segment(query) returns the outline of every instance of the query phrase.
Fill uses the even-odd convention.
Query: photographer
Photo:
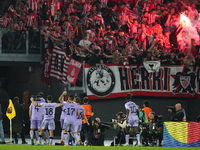
[[[180,103],[178,103],[174,106],[176,107],[170,106],[167,107],[169,112],[173,114],[172,118],[171,116],[171,121],[175,121],[179,122],[183,121],[184,123],[186,120],[186,115],[185,111],[182,107]]]
[[[98,118],[96,118],[93,122],[92,120],[92,124],[91,131],[88,132],[88,141],[87,145],[90,146],[95,145],[100,146],[104,146],[105,130],[105,129],[109,129],[109,127],[101,123],[101,120]]]
[[[151,144],[151,146],[154,146],[155,143],[153,141],[156,139],[160,140],[159,141],[159,148],[161,145],[163,134],[162,130],[162,126],[161,119],[163,118],[157,115],[156,116],[154,112],[151,112],[150,115],[150,121],[149,128],[149,132],[147,136],[149,140],[149,141]]]
[[[115,130],[116,128],[117,130],[117,135],[116,144],[121,145],[125,144],[125,131],[126,123],[125,119],[126,115],[122,112],[118,112],[116,115],[118,120],[116,120],[112,119],[113,125]],[[113,145],[111,144],[112,147],[114,145],[115,146],[113,142]]]
[[[139,129],[140,133],[139,133],[143,138],[142,144],[145,144],[143,145],[148,146],[147,133],[147,129],[148,121],[145,111],[144,113],[144,109],[143,111],[139,106],[138,104],[137,107],[139,114]]]

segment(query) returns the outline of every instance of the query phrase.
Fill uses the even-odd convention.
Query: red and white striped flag
[[[31,0],[30,3],[30,7],[28,8],[31,8],[33,10],[38,10],[39,4],[39,0]]]
[[[52,0],[51,7],[51,16],[55,16],[55,15],[57,12],[55,5],[55,0]]]
[[[52,53],[51,67],[50,72],[50,76],[56,78],[58,80],[62,81],[64,85],[65,83],[66,85],[67,79],[67,73],[70,60],[70,57],[67,55],[66,54],[65,50],[61,49],[60,48],[55,46]]]

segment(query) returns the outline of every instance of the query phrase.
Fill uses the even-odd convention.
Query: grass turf
[[[60,150],[64,149],[71,150],[126,150],[130,149],[141,150],[195,150],[200,149],[200,148],[188,148],[176,147],[178,148],[172,147],[140,147],[115,147],[91,146],[67,146],[69,147],[63,146],[39,146],[23,145],[0,145],[0,150]]]

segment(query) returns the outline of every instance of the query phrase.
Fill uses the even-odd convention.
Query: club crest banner
[[[145,66],[141,66],[137,70],[135,65],[131,70],[129,66],[125,66],[125,68],[122,66],[111,64],[101,64],[97,66],[91,66],[85,63],[85,73],[86,87],[87,95],[90,100],[97,99],[103,99],[121,97],[125,97],[127,93],[132,93],[133,96],[146,96],[169,97],[191,97],[189,98],[199,97],[200,93],[199,91],[200,87],[199,82],[199,69],[197,69],[197,73],[193,73],[193,68],[184,68],[184,66],[162,66],[158,63],[155,65],[160,67],[153,67],[155,71],[148,71]]]

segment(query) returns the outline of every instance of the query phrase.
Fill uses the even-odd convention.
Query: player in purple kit
[[[63,145],[64,145],[64,121],[66,109],[64,107],[63,105],[61,114],[60,118],[61,130],[62,128],[61,135],[61,140],[60,144]],[[64,96],[68,93],[65,91],[60,95],[59,100],[60,101],[62,101],[62,98],[64,102],[65,101]]]
[[[64,128],[64,132],[65,146],[68,146],[69,144],[69,134],[70,132],[73,136],[75,132],[75,127],[77,116],[78,114],[79,116],[79,113],[77,105],[74,102],[73,104],[74,98],[73,94],[72,96],[71,94],[68,98],[68,102],[64,102],[63,99],[64,101],[64,95],[68,94],[67,93],[66,91],[62,92],[64,93],[62,98],[60,99],[60,103],[61,101],[63,105],[66,110],[65,113]]]
[[[54,98],[50,95],[48,95],[47,98],[47,103],[41,103],[37,104],[34,100],[34,98],[31,98],[31,101],[34,106],[42,107],[44,109],[43,114],[44,112],[44,118],[42,122],[41,129],[41,131],[39,135],[39,140],[38,145],[40,145],[41,144],[42,136],[45,130],[48,128],[50,135],[50,141],[49,145],[52,145],[53,135],[53,130],[55,130],[55,124],[54,120],[55,114],[55,108],[63,106],[61,103],[51,103],[53,99]]]
[[[37,130],[40,130],[42,121],[43,119],[43,108],[41,107],[35,106],[31,103],[30,107],[29,108],[29,116],[31,123],[30,130],[31,144],[34,145],[34,141],[33,136],[34,136],[34,132],[35,130],[36,139],[39,140],[39,131]],[[42,103],[42,102],[39,95],[37,95],[35,99],[35,103],[38,103],[36,104]]]
[[[48,144],[48,141],[50,141],[50,135],[49,135],[49,131],[47,130],[44,131],[45,135],[46,135],[46,138],[44,138],[44,145],[47,145]],[[46,100],[44,99],[44,93],[43,92],[40,92],[37,94],[39,97],[41,101],[41,102],[46,102]],[[38,132],[38,136],[39,136],[39,132]],[[42,116],[45,116],[42,114]],[[47,140],[46,139],[47,138]],[[49,140],[47,141],[47,140]],[[43,120],[43,119],[42,120]]]
[[[75,125],[75,129],[76,133],[74,135],[75,141],[75,145],[79,143],[80,146],[82,143],[82,141],[80,139],[80,134],[82,127],[82,117],[84,117],[84,118],[87,122],[88,127],[90,125],[85,115],[85,109],[80,105],[81,101],[80,97],[76,97],[75,100],[76,98],[76,103],[78,108],[79,114],[80,115],[77,115],[76,123]]]
[[[129,132],[131,127],[133,127],[136,134],[138,145],[138,146],[142,145],[140,143],[140,137],[138,127],[138,111],[137,106],[134,102],[130,101],[132,100],[132,96],[131,93],[128,93],[125,98],[125,99],[127,102],[125,103],[126,115],[127,115],[126,118],[126,144],[123,146],[128,146],[129,144]]]

